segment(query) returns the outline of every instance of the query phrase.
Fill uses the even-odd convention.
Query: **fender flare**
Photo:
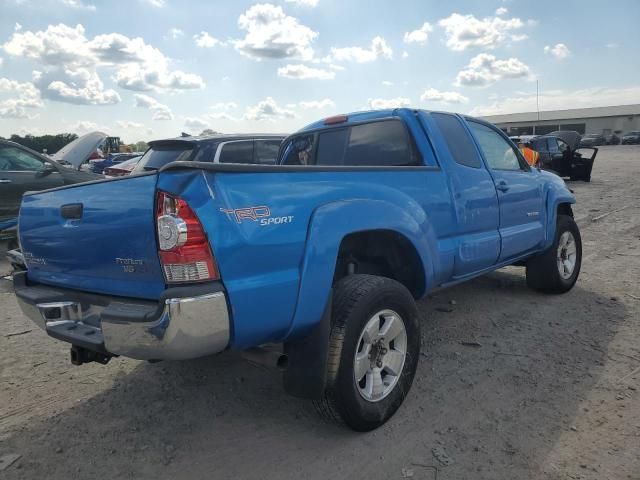
[[[340,245],[345,236],[354,233],[373,230],[383,230],[392,231],[402,235],[413,244],[420,258],[425,277],[424,279],[425,291],[433,284],[434,272],[433,260],[437,258],[437,240],[426,212],[416,203],[412,201],[404,209],[388,201],[365,199],[355,199],[328,203],[317,208],[311,216],[307,233],[306,246],[301,266],[300,283],[295,311],[288,333],[285,337],[286,341],[303,336],[313,328],[321,319],[331,291],[337,257]]]
[[[557,221],[558,206],[561,204],[575,204],[576,200],[574,196],[568,192],[567,193],[559,192],[554,189],[548,191],[547,200],[547,222],[545,232],[545,239],[543,247],[543,250],[548,249],[553,243],[555,236],[555,228]]]

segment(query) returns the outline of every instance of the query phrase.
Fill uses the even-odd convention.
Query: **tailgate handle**
[[[61,216],[66,219],[78,219],[82,218],[83,210],[83,203],[75,203],[73,204],[69,204],[61,206],[60,209]]]

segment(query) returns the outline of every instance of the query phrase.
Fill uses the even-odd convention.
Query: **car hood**
[[[107,135],[101,132],[91,132],[80,137],[68,144],[51,156],[54,161],[61,162],[65,162],[77,169],[85,162],[87,161],[90,156],[104,141]]]
[[[568,144],[572,151],[578,148],[582,137],[578,132],[574,131],[556,131],[549,134],[561,139]]]

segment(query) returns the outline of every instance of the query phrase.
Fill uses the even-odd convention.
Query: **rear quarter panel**
[[[443,171],[425,168],[416,170],[379,171],[244,173],[217,173],[195,170],[162,172],[158,187],[162,190],[180,195],[194,208],[209,236],[229,299],[233,317],[232,347],[238,349],[269,342],[280,341],[302,333],[320,319],[330,291],[338,248],[343,237],[350,232],[387,227],[399,231],[416,245],[427,267],[427,284],[433,284],[433,272],[443,269],[431,262],[439,260],[437,238],[451,233],[452,215],[449,195]],[[239,209],[253,209],[261,215],[266,211],[257,207],[267,207],[271,217],[244,218],[238,219],[233,212]],[[287,218],[280,223],[261,224],[261,218]]]

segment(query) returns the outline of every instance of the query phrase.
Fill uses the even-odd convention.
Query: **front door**
[[[535,250],[542,244],[544,237],[543,221],[544,217],[542,189],[536,174],[502,134],[495,129],[479,122],[469,121],[470,128],[483,154],[484,159],[492,175],[498,195],[500,214],[500,225],[501,247],[499,263]]]

